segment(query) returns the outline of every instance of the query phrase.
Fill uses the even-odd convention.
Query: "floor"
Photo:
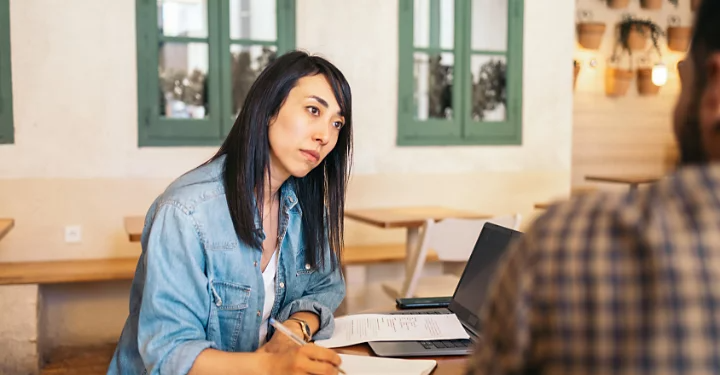
[[[81,375],[106,375],[109,364],[115,349],[115,344],[106,344],[92,347],[70,347],[62,348],[53,353],[48,360],[48,364],[41,370],[41,375]]]

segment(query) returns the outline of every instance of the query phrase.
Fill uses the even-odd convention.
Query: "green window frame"
[[[12,144],[14,140],[12,96],[11,59],[10,55],[11,51],[10,46],[10,33],[9,0],[0,0],[0,144]]]
[[[475,50],[471,49],[472,25],[472,0],[454,0],[454,35],[452,48],[440,48],[440,0],[429,0],[429,37],[428,46],[420,48],[415,46],[414,24],[414,0],[400,0],[399,7],[398,120],[397,145],[402,146],[492,145],[522,145],[523,30],[524,0],[508,0],[507,45],[505,50]],[[451,89],[452,114],[451,118],[431,117],[420,121],[415,115],[417,108],[417,98],[415,92],[415,53],[424,53],[429,56],[445,53],[454,53],[452,71],[453,81]],[[472,56],[504,57],[506,73],[505,80],[505,112],[502,121],[486,121],[474,119],[471,113],[473,85],[471,67]]]
[[[236,116],[233,112],[231,46],[252,46],[275,47],[278,56],[295,48],[295,0],[267,0],[276,2],[276,37],[274,41],[248,39],[232,39],[230,31],[230,0],[207,0],[207,37],[167,36],[162,34],[158,27],[158,0],[136,0],[138,99],[138,143],[139,147],[154,146],[216,146],[222,143],[233,124]],[[208,70],[206,76],[206,93],[208,114],[200,119],[173,118],[161,116],[160,99],[159,55],[161,47],[166,43],[201,43],[208,46]]]

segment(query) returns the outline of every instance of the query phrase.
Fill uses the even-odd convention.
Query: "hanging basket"
[[[664,0],[641,0],[641,7],[645,9],[653,10],[657,10],[662,8],[663,2]]]
[[[614,68],[608,68],[606,71],[605,84],[606,82],[606,95],[613,97],[618,97],[626,95],[631,83],[633,76],[633,71]]]
[[[583,48],[591,50],[597,50],[601,44],[606,27],[605,23],[595,22],[589,22],[587,23],[578,23],[577,28],[578,42]]]
[[[574,66],[574,75],[573,88],[576,86],[577,78],[581,68],[580,69],[580,64],[576,61],[578,60],[574,60],[573,64]]]
[[[623,9],[628,7],[630,0],[608,0],[608,7],[614,9]]]
[[[673,51],[680,52],[686,52],[689,47],[692,31],[691,27],[669,26],[667,32],[668,48]]]
[[[661,87],[656,85],[652,82],[652,68],[640,68],[637,72],[637,86],[639,94],[645,96],[657,95]]]
[[[633,26],[628,34],[628,47],[632,50],[645,50],[647,45],[648,37],[650,34],[650,29],[646,26]],[[638,30],[639,27],[642,31]]]

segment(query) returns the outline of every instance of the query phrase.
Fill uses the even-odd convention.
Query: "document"
[[[348,346],[371,341],[419,341],[457,339],[468,339],[469,336],[455,314],[408,315],[404,314],[393,315],[387,314],[359,314],[342,317],[335,319],[335,327],[333,335],[330,339],[316,341],[314,344],[329,348]]]
[[[349,375],[375,375],[379,374],[390,375],[425,375],[430,374],[437,364],[436,360],[411,360],[387,358],[353,355],[339,354],[342,361],[341,368]]]

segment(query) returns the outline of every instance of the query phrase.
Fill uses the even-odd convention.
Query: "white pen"
[[[294,333],[286,327],[279,323],[274,318],[270,318],[269,323],[278,331],[286,335],[293,341],[299,345],[304,345],[307,343],[302,339],[300,338]],[[338,372],[342,374],[346,374],[342,369],[338,367]]]

